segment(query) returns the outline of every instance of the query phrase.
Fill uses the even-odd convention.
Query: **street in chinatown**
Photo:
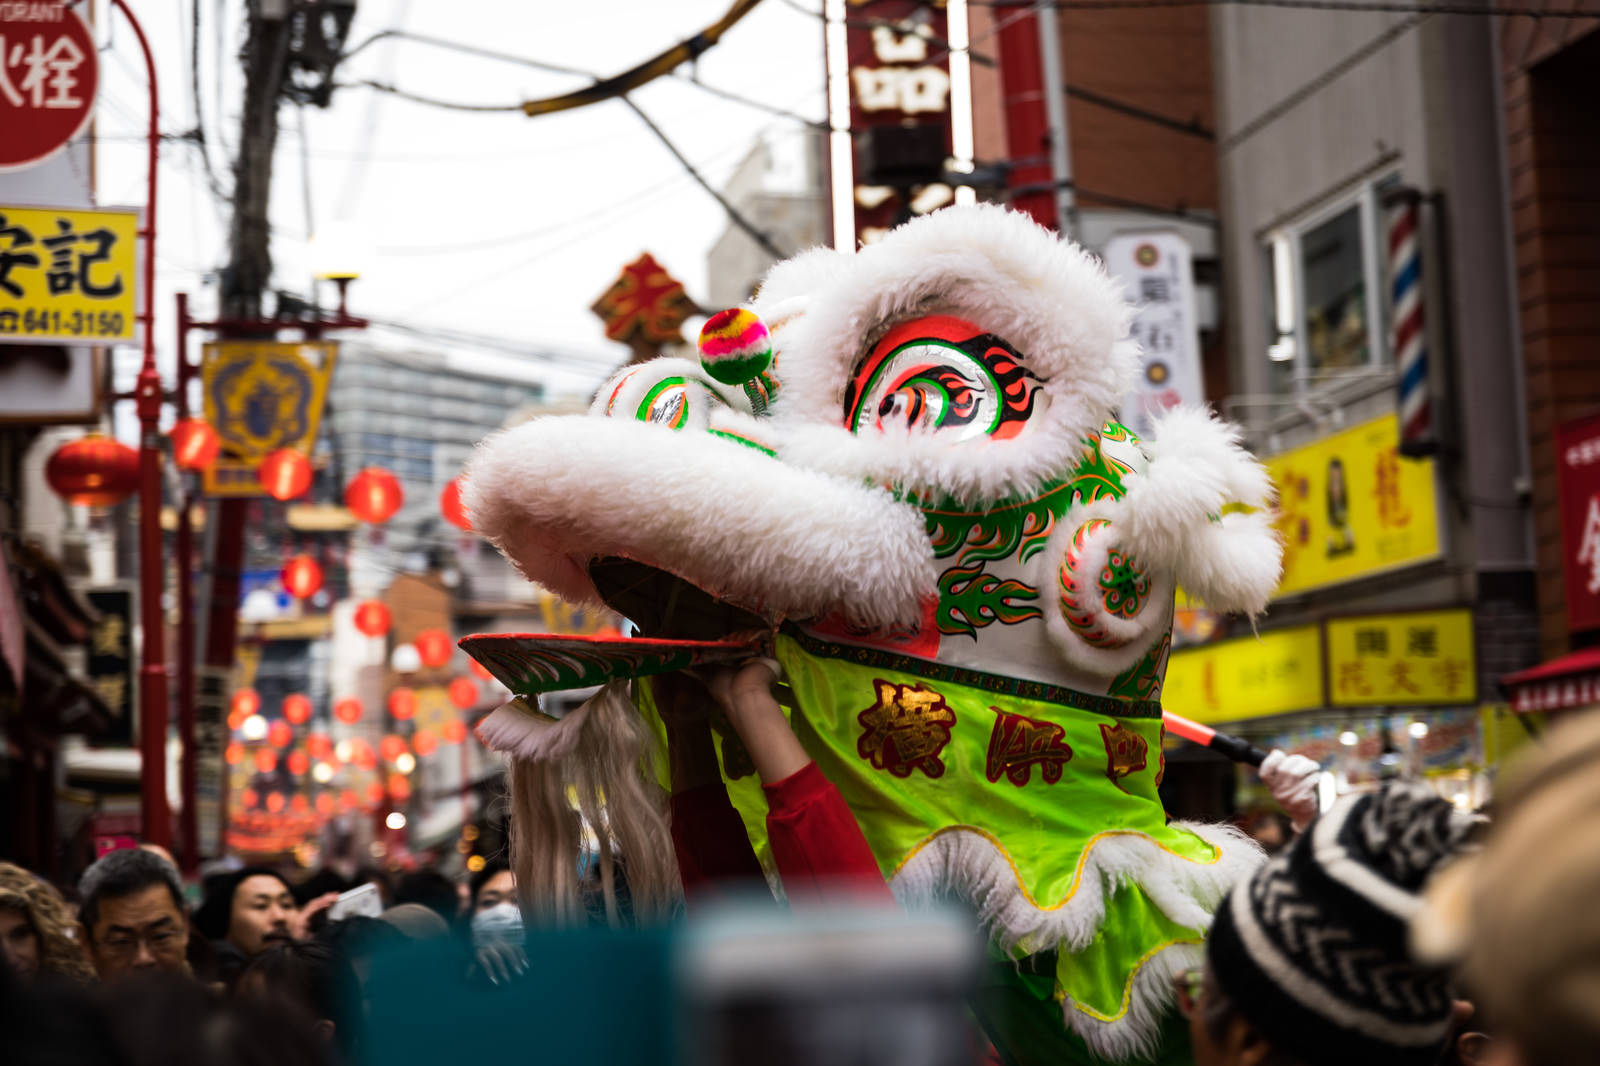
[[[1600,801],[1600,0],[727,0],[435,3],[406,0],[0,0],[0,1042],[21,1066],[422,1066],[492,1058],[597,1063],[967,1066],[1567,1066],[1600,1060],[1600,848],[1588,839]]]

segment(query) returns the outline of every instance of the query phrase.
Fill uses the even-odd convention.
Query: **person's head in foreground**
[[[1449,947],[1464,958],[1464,976],[1494,1024],[1494,1043],[1485,1061],[1500,1066],[1561,1066],[1600,1061],[1600,852],[1600,715],[1589,711],[1555,727],[1502,777],[1496,791],[1496,816],[1481,852],[1464,861],[1430,893],[1430,923],[1439,915],[1454,926]]]
[[[279,1004],[296,1012],[311,1023],[316,1031],[347,1054],[355,1050],[353,1028],[361,1006],[359,985],[354,971],[346,960],[330,946],[319,941],[286,942],[267,948],[253,959],[239,980],[235,992],[238,998]]]
[[[71,924],[66,907],[50,887],[23,868],[0,862],[0,958],[25,980],[44,978],[88,979],[92,975],[81,949],[71,936]]]
[[[1420,783],[1393,783],[1372,794],[1344,797],[1283,850],[1230,892],[1218,909],[1207,943],[1205,967],[1178,975],[1180,1004],[1189,1015],[1195,1066],[1434,1066],[1452,1027],[1453,1004],[1445,974],[1414,964],[1408,951],[1408,923],[1421,905],[1420,891],[1432,872],[1460,849],[1475,820]]]
[[[288,884],[278,874],[267,868],[245,868],[220,881],[196,914],[196,926],[209,940],[226,942],[248,960],[269,947],[292,940],[292,924],[299,910]]]
[[[90,866],[80,878],[80,925],[87,950],[100,977],[108,980],[132,973],[163,971],[187,973],[188,926],[184,908],[181,877],[174,865],[151,850],[137,848],[113,851]]]

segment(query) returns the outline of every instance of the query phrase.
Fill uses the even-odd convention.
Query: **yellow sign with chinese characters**
[[[338,347],[330,342],[230,341],[205,345],[202,369],[204,416],[221,438],[223,455],[205,474],[205,493],[215,496],[264,496],[257,473],[261,460],[274,450],[291,449],[310,455],[313,450]]]
[[[1161,698],[1163,709],[1205,723],[1229,722],[1321,707],[1323,703],[1323,651],[1320,627],[1313,625],[1274,631],[1174,652],[1170,658]]]
[[[1476,665],[1472,611],[1459,609],[1331,619],[1326,624],[1330,703],[1337,706],[1410,705],[1468,705],[1476,703]]]
[[[79,344],[126,342],[134,340],[136,317],[138,214],[133,210],[83,210],[0,206],[0,343]]]
[[[1284,539],[1283,577],[1274,597],[1282,597],[1435,559],[1441,550],[1437,519],[1434,461],[1401,458],[1398,453],[1398,421],[1392,413],[1265,461],[1279,495],[1279,527]]]

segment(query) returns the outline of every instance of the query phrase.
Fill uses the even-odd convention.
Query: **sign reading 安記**
[[[0,206],[0,343],[70,344],[128,342],[134,340],[138,217],[135,210],[84,210]]]
[[[1326,623],[1329,699],[1334,706],[1467,705],[1477,702],[1476,665],[1472,612],[1466,608],[1332,619]]]
[[[1390,414],[1266,460],[1267,469],[1279,493],[1277,524],[1284,538],[1283,576],[1274,597],[1283,597],[1436,559],[1441,551],[1436,502],[1434,461],[1400,458],[1397,417]]]

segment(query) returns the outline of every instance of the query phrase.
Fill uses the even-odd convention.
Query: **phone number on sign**
[[[56,310],[30,308],[24,311],[0,310],[0,335],[49,334],[79,337],[121,337],[126,323],[124,313],[110,311],[94,312],[78,311],[64,312]]]

